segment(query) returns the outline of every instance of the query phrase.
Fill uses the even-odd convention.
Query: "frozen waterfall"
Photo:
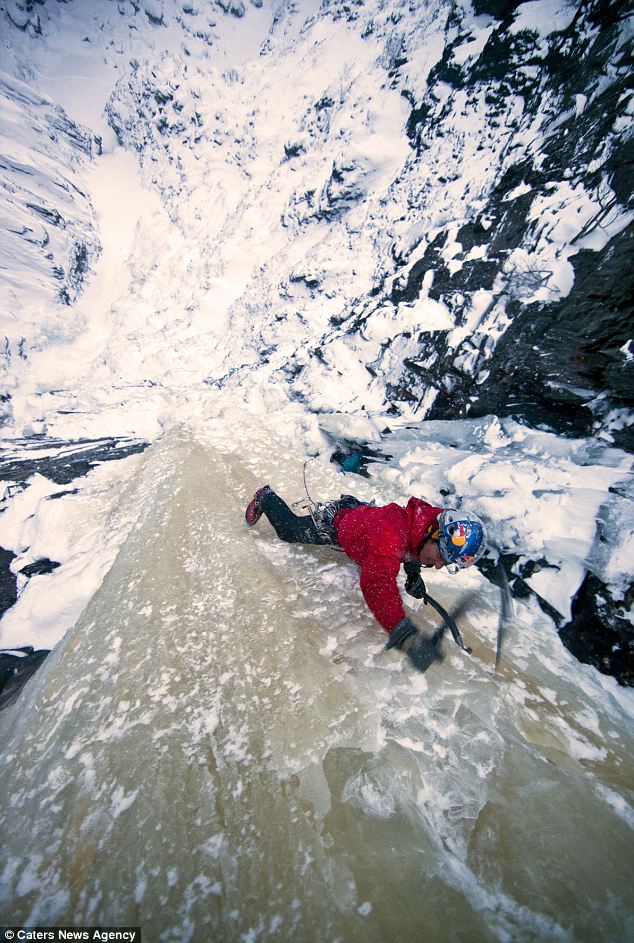
[[[475,651],[471,659],[451,647],[443,665],[421,677],[403,666],[400,654],[383,652],[383,632],[371,624],[356,585],[356,567],[331,549],[282,546],[266,523],[250,532],[241,520],[245,501],[263,475],[293,478],[296,460],[264,423],[241,426],[251,445],[247,455],[229,434],[238,416],[230,408],[198,439],[190,428],[171,433],[146,452],[125,498],[141,511],[111,570],[74,630],[44,665],[28,694],[0,717],[3,757],[0,791],[3,861],[1,920],[30,925],[142,925],[145,941],[187,939],[305,941],[466,940],[622,940],[631,898],[629,826],[621,792],[627,790],[631,736],[614,703],[569,656],[563,672],[561,647],[555,634],[517,643],[526,666],[493,674],[496,600],[492,588],[483,587],[463,628]],[[314,483],[324,493],[336,491],[337,476],[323,469]],[[519,630],[531,633],[530,621],[519,615]]]

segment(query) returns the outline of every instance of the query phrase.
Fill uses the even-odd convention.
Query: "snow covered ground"
[[[267,481],[292,501],[303,496],[303,470],[317,500],[348,492],[382,502],[417,494],[442,505],[466,504],[488,520],[496,549],[541,564],[526,581],[564,619],[587,569],[623,599],[632,580],[632,458],[603,438],[569,439],[496,417],[452,422],[420,421],[435,392],[388,410],[385,386],[421,334],[443,332],[457,359],[478,369],[478,337],[495,339],[506,321],[497,290],[474,292],[459,323],[455,308],[431,298],[432,271],[418,299],[386,303],[441,230],[457,231],[496,180],[510,128],[485,127],[476,101],[453,138],[430,141],[427,161],[414,163],[405,129],[410,110],[393,77],[406,35],[408,84],[419,91],[445,50],[447,5],[355,7],[303,2],[234,6],[234,15],[208,3],[80,1],[35,5],[1,2],[4,98],[1,118],[6,167],[3,308],[6,453],[22,435],[66,440],[127,435],[155,443],[145,453],[101,465],[66,490],[40,475],[6,484],[0,544],[14,553],[13,572],[43,557],[62,564],[47,575],[18,578],[19,600],[0,622],[0,646],[58,647],[31,687],[29,706],[5,715],[4,813],[29,809],[30,832],[9,835],[2,895],[4,922],[147,921],[153,939],[190,938],[207,923],[230,939],[296,939],[323,923],[327,939],[401,939],[422,929],[442,940],[448,908],[455,914],[457,940],[625,939],[631,757],[632,694],[569,655],[534,597],[516,601],[500,676],[493,676],[498,593],[479,572],[432,576],[434,595],[447,604],[471,596],[462,625],[472,660],[451,649],[432,677],[418,677],[392,653],[362,603],[353,564],[328,551],[279,545],[267,524],[247,532],[241,514],[254,488]],[[522,286],[563,296],[571,289],[568,247],[600,209],[592,193],[561,183],[530,210],[544,222],[536,244],[508,256],[505,272],[549,268],[548,281]],[[334,440],[372,444],[392,459],[371,464],[368,480],[338,473],[330,460]],[[536,22],[541,32],[568,24],[574,8],[544,1],[521,6],[516,27]],[[495,23],[464,7],[458,62],[479,54]],[[608,238],[631,220],[618,206],[593,239]],[[138,859],[129,845],[130,821],[148,837],[149,849]],[[455,269],[468,253],[447,237],[441,253]],[[539,138],[539,127],[516,128],[516,139]],[[440,192],[434,184],[442,165],[452,183]],[[399,902],[422,887],[408,916]],[[102,848],[119,849],[105,864]],[[72,868],[87,861],[85,879]],[[394,273],[399,252],[408,264]]]

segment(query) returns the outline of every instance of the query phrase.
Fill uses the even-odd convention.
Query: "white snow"
[[[565,30],[570,24],[574,17],[578,7],[570,0],[529,0],[520,5],[513,22],[511,29],[514,33],[523,30],[531,30],[542,36],[547,36],[552,32]]]
[[[399,325],[421,331],[427,331],[448,330],[453,327],[454,321],[447,308],[443,303],[426,297],[421,297],[411,305],[403,304],[399,306],[393,326]]]

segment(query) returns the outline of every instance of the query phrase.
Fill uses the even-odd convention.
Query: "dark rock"
[[[34,650],[32,646],[27,646],[22,648],[8,650],[0,652],[0,710],[14,702],[25,684],[39,668],[50,652],[46,650]]]
[[[559,629],[559,634],[565,646],[583,663],[591,664],[601,672],[615,677],[620,684],[626,686],[634,686],[634,627],[624,614],[634,601],[634,583],[630,586],[626,599],[619,603],[614,600],[606,586],[594,574],[588,573],[574,599],[572,606],[572,619]]]
[[[432,69],[429,76],[428,83],[431,85],[437,82],[442,82],[455,88],[460,88],[464,83],[464,78],[460,67],[453,58],[453,45],[447,45],[440,60]]]
[[[33,453],[33,457],[0,460],[0,474],[4,480],[24,481],[37,472],[57,484],[67,484],[91,471],[96,465],[106,461],[118,460],[143,451],[150,444],[146,441],[113,438],[98,440],[78,440],[70,442],[35,437],[24,440],[16,440],[13,444],[27,452]],[[58,447],[60,454],[36,456],[37,451],[50,452],[51,447]]]
[[[303,283],[310,289],[314,289],[318,288],[321,282],[321,278],[317,275],[305,273],[298,273],[289,275],[289,281],[296,284]]]
[[[364,197],[365,189],[363,182],[365,175],[365,170],[360,164],[353,162],[342,164],[334,163],[330,177],[324,187],[320,198],[318,218],[325,219],[335,218],[350,208]]]
[[[600,252],[583,250],[570,259],[575,271],[574,287],[566,299],[548,304],[518,305],[511,325],[499,343],[487,365],[490,375],[480,386],[467,382],[460,407],[453,393],[440,395],[434,405],[430,418],[455,418],[456,414],[514,416],[529,424],[545,426],[562,434],[593,435],[597,415],[587,403],[600,394],[607,395],[605,410],[620,407],[634,409],[634,363],[626,361],[621,349],[631,337],[634,293],[634,270],[631,265],[634,246],[634,223],[616,237]],[[613,429],[615,445],[634,451],[634,428]],[[475,401],[468,399],[474,392]]]
[[[67,495],[74,495],[79,493],[78,487],[73,489],[67,489],[63,491],[52,494],[47,496],[46,500],[55,500]]]
[[[288,143],[284,145],[285,159],[288,160],[297,157],[306,150],[305,149],[304,145],[300,143]]]
[[[634,139],[615,130],[617,118],[626,121],[631,99],[632,44],[623,42],[622,21],[626,7],[622,1],[600,0],[578,8],[565,30],[551,34],[545,44],[531,31],[510,32],[508,28],[519,3],[481,0],[475,9],[501,19],[476,61],[457,69],[451,53],[465,38],[459,35],[430,74],[425,98],[418,103],[410,91],[402,91],[412,106],[406,132],[421,155],[432,138],[443,132],[444,109],[438,110],[435,86],[439,81],[485,99],[491,122],[502,121],[517,93],[525,98],[525,114],[543,112],[544,94],[552,95],[558,107],[547,106],[539,167],[525,151],[505,171],[490,194],[482,216],[465,223],[455,237],[465,255],[476,245],[486,246],[486,259],[465,261],[452,275],[442,256],[448,233],[441,231],[403,278],[398,278],[398,267],[409,262],[392,252],[397,271],[386,297],[395,305],[418,299],[425,275],[432,270],[435,276],[428,296],[447,305],[459,329],[465,322],[474,291],[492,288],[511,251],[529,243],[536,223],[528,217],[532,202],[555,181],[567,180],[595,192],[605,180],[614,191],[576,239],[613,220],[616,209],[634,206]],[[447,347],[446,334],[427,334],[400,374],[389,377],[387,402],[420,400],[429,387],[439,390],[428,418],[450,419],[493,414],[513,416],[530,425],[576,436],[609,432],[618,446],[634,450],[634,427],[627,425],[627,414],[634,406],[634,364],[620,350],[632,338],[632,225],[614,238],[601,252],[581,250],[569,260],[575,269],[575,285],[566,300],[549,303],[523,303],[548,275],[539,271],[516,272],[492,301],[502,300],[510,325],[499,340],[470,332],[457,349]],[[427,374],[416,377],[410,362],[426,362]],[[528,191],[509,201],[508,194],[522,183]],[[580,108],[577,95],[586,96]],[[615,142],[606,150],[606,139]],[[527,74],[526,66],[538,66]]]
[[[45,575],[57,569],[61,564],[58,562],[45,558],[41,558],[33,563],[27,565],[19,570],[19,573],[29,578],[36,575]]]
[[[406,126],[406,132],[409,139],[413,146],[418,145],[420,141],[421,131],[425,126],[426,122],[431,111],[431,104],[424,102],[411,110]]]
[[[62,228],[66,228],[66,222],[58,211],[54,209],[50,209],[36,204],[28,203],[27,201],[26,206],[36,213],[48,223],[56,227]]]
[[[245,13],[245,7],[242,0],[216,0],[217,3],[225,13],[230,13],[236,17],[241,18]]]
[[[10,568],[12,561],[16,558],[13,552],[0,547],[0,616],[7,610],[13,606],[17,600],[17,578]]]
[[[524,30],[514,33],[507,31],[508,20],[505,19],[491,34],[471,72],[470,81],[490,81],[507,83],[517,91],[521,90],[526,80],[520,76],[526,66],[535,64],[541,66],[541,60],[535,57],[539,43],[537,34]]]
[[[474,0],[473,5],[474,12],[478,15],[489,15],[494,17],[499,20],[507,20],[523,0]]]
[[[335,104],[334,100],[330,97],[328,95],[324,95],[315,103],[314,107],[316,111],[320,111],[333,108]]]
[[[77,244],[74,248],[74,253],[71,262],[70,268],[72,277],[81,279],[86,274],[90,267],[88,257],[88,251],[85,244]]]
[[[440,255],[446,236],[444,232],[439,234],[427,247],[422,258],[415,262],[408,274],[405,284],[397,279],[389,296],[390,301],[396,306],[400,303],[410,303],[419,297],[424,277],[427,271],[431,269],[435,270],[434,289],[438,292],[440,284],[448,284],[448,271]]]

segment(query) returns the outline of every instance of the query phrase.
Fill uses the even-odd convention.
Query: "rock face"
[[[357,299],[333,321],[336,330],[325,334],[319,347],[323,360],[343,370],[337,351],[342,334],[355,339],[349,345],[371,372],[394,412],[441,419],[486,414],[509,415],[571,435],[600,434],[631,450],[634,361],[630,349],[632,315],[631,248],[633,215],[631,45],[622,28],[623,3],[590,3],[550,26],[531,21],[524,5],[477,6],[478,12],[499,18],[482,32],[458,10],[447,19],[443,55],[429,73],[424,88],[414,91],[406,65],[413,38],[404,25],[402,47],[390,74],[412,107],[407,125],[413,153],[389,194],[404,210],[389,251],[394,267],[385,267],[371,296]],[[379,349],[370,342],[374,324],[387,318],[395,328]],[[448,325],[437,331],[429,302],[443,307]],[[421,314],[403,323],[404,307]]]
[[[85,475],[98,464],[108,461],[118,460],[143,451],[150,443],[140,440],[121,437],[115,437],[94,440],[86,439],[68,442],[43,436],[20,440],[12,440],[11,449],[7,448],[0,463],[0,473],[2,480],[23,483],[34,474],[39,474],[60,485],[65,485]],[[61,492],[57,497],[66,492]]]
[[[497,78],[495,107],[508,115],[510,97],[517,92],[524,98],[525,109],[534,110],[541,95],[550,97],[554,108],[538,156],[519,153],[520,160],[508,167],[493,190],[483,216],[487,221],[487,235],[475,224],[461,228],[455,240],[468,250],[475,242],[488,244],[487,257],[504,263],[499,267],[479,263],[434,283],[433,292],[469,291],[475,284],[492,291],[494,301],[504,297],[508,325],[491,353],[484,337],[469,372],[452,370],[453,349],[440,349],[441,356],[432,371],[440,392],[431,411],[433,416],[495,413],[517,415],[532,423],[545,423],[557,431],[587,435],[603,429],[619,444],[632,450],[634,438],[626,416],[632,406],[634,359],[624,350],[632,336],[632,274],[631,270],[632,230],[634,144],[631,132],[631,42],[624,41],[619,28],[623,4],[598,3],[578,12],[565,30],[554,32],[539,49],[530,30],[514,34],[526,54],[540,67],[538,84],[524,81],[519,45],[506,42],[508,14],[491,36],[478,61],[469,71],[451,72],[451,83],[473,90],[476,83]],[[505,265],[518,247],[534,251],[545,228],[547,237],[556,241],[562,220],[543,220],[534,207],[548,211],[548,193],[559,190],[562,195],[554,206],[555,214],[566,213],[566,200],[581,192],[594,195],[594,206],[581,227],[564,237],[575,280],[567,297],[531,301],[530,295],[549,283],[549,266],[523,260]],[[526,191],[509,202],[508,194],[520,187]],[[501,270],[505,280],[493,281]],[[618,218],[619,231],[611,235]]]
[[[347,379],[340,401],[331,395],[328,408],[384,410],[413,419],[508,415],[570,435],[599,435],[626,448],[632,448],[631,273],[628,264],[634,223],[631,40],[624,26],[624,0],[545,9],[518,3],[439,4],[424,11],[405,5],[327,3],[300,32],[292,50],[282,42],[296,11],[278,12],[261,52],[262,70],[208,70],[206,82],[177,59],[139,63],[118,84],[108,104],[109,119],[122,145],[136,150],[176,221],[183,224],[183,196],[195,191],[187,172],[192,159],[240,177],[231,198],[219,188],[218,199],[244,207],[275,207],[288,249],[269,269],[267,254],[257,252],[240,306],[249,316],[249,336],[261,361],[270,364],[310,408],[324,409],[322,387]],[[277,105],[270,80],[284,59],[311,55],[311,24],[344,20],[348,38],[367,56],[367,69],[346,67],[337,81],[324,81],[322,93],[290,96],[278,124],[282,141],[271,147],[271,115]],[[283,321],[295,326],[295,350],[275,357],[275,332]],[[252,235],[244,213],[235,213],[221,239],[239,239],[243,218],[245,246]],[[311,250],[302,273],[292,255],[292,242],[305,239]],[[399,98],[404,112],[389,124],[386,117]],[[191,35],[190,17],[181,15],[182,27]],[[252,327],[255,295],[260,313]],[[221,257],[225,245],[208,246]]]
[[[34,650],[32,646],[26,646],[23,648],[0,652],[0,710],[12,703],[18,696],[23,687],[41,665],[50,652],[44,649]]]
[[[634,635],[631,622],[625,617],[634,602],[634,581],[630,586],[624,599],[619,602],[614,599],[605,585],[591,573],[588,573],[574,599],[572,609],[572,620],[559,629],[560,637],[568,649],[581,661],[592,665],[605,674],[612,675],[623,685],[634,686]]]
[[[438,397],[432,410],[433,415],[469,413],[475,415],[517,415],[530,424],[545,424],[558,432],[582,435],[605,429],[619,446],[634,452],[634,427],[627,422],[634,388],[634,359],[624,353],[631,336],[634,277],[628,259],[632,258],[634,230],[631,225],[599,252],[583,250],[572,259],[576,281],[568,297],[556,303],[514,304],[515,317],[488,362],[488,376],[478,389],[475,401],[469,399],[474,384],[465,384],[450,398],[446,392]]]
[[[17,578],[10,568],[12,562],[15,558],[15,554],[11,551],[0,547],[0,615],[13,606],[17,599]]]

